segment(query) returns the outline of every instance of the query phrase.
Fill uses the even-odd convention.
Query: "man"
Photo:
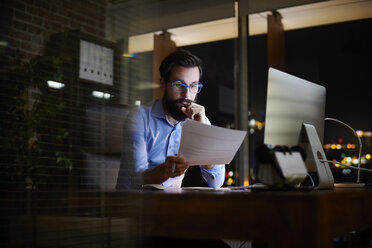
[[[186,119],[190,119],[207,124],[211,124],[206,116],[204,107],[196,103],[197,95],[204,86],[199,82],[202,75],[201,60],[189,52],[184,50],[179,50],[167,56],[163,61],[160,66],[161,85],[164,89],[164,95],[162,99],[158,99],[145,106],[139,107],[130,113],[125,123],[123,132],[124,138],[123,150],[120,169],[117,182],[117,189],[139,188],[144,184],[160,184],[167,188],[170,187],[180,188],[183,180],[185,171],[189,168],[189,163],[183,158],[177,155],[180,143],[182,126]],[[214,188],[218,188],[222,186],[224,181],[225,165],[200,165],[201,173],[208,185]]]

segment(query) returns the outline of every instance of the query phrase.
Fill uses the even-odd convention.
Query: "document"
[[[183,125],[182,129],[180,146],[178,155],[184,158],[192,165],[226,164],[231,162],[242,143],[245,137],[247,132],[245,131],[230,129],[214,126],[191,120],[187,120]]]

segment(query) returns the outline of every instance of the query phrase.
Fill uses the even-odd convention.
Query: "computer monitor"
[[[273,68],[269,68],[268,76],[267,99],[266,106],[264,138],[264,143],[268,145],[274,146],[278,145],[290,147],[300,145],[305,149],[307,156],[305,163],[308,172],[317,172],[319,187],[328,188],[333,187],[333,178],[328,163],[318,161],[322,159],[326,160],[322,144],[323,142],[324,126],[326,91],[325,87],[313,83]]]

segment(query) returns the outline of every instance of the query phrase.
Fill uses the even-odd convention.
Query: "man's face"
[[[186,115],[179,109],[184,106],[196,101],[197,93],[190,92],[190,88],[188,88],[184,91],[177,90],[172,86],[172,82],[178,81],[188,85],[194,84],[198,82],[200,76],[198,67],[189,67],[191,68],[180,66],[174,66],[171,71],[171,74],[169,78],[169,82],[165,82],[165,89],[164,100],[167,111],[174,119],[178,121],[182,121],[186,119]]]

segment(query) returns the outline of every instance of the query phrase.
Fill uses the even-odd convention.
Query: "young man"
[[[183,177],[185,172],[189,167],[189,163],[183,158],[177,155],[180,143],[182,126],[187,118],[204,123],[211,124],[206,116],[204,107],[196,103],[197,95],[204,86],[199,82],[202,75],[201,60],[197,57],[189,52],[184,50],[179,50],[167,56],[160,65],[161,84],[164,89],[164,95],[162,99],[158,99],[145,106],[139,107],[130,113],[125,123],[123,134],[124,141],[120,169],[117,182],[117,189],[139,188],[144,184],[160,184],[167,188],[170,187],[181,187]],[[218,188],[222,186],[224,181],[225,165],[200,165],[201,173],[208,185],[214,188]]]

